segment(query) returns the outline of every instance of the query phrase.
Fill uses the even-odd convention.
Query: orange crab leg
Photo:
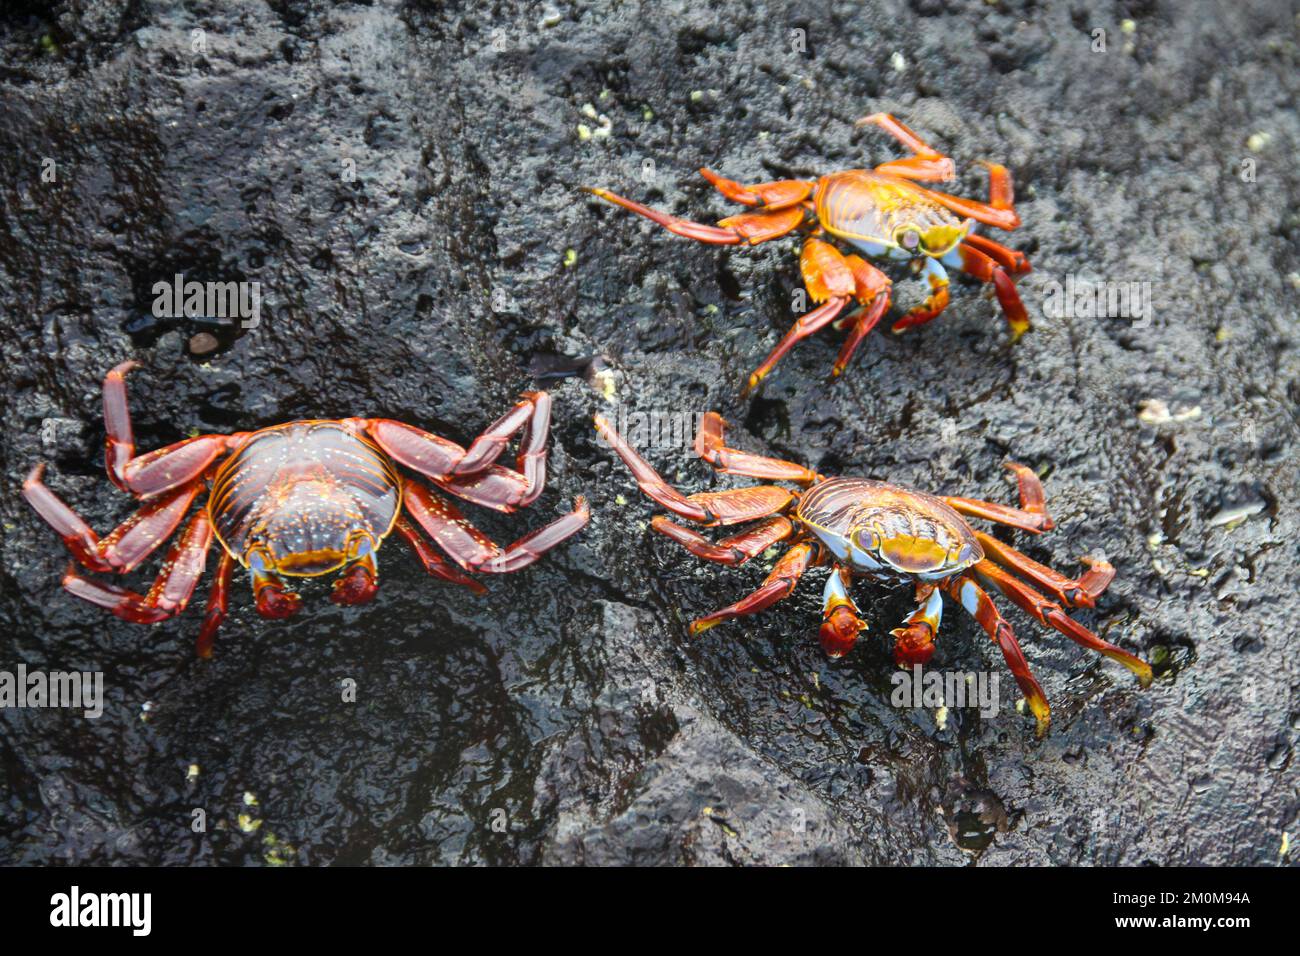
[[[782,511],[797,498],[793,492],[775,485],[763,485],[711,493],[700,493],[687,497],[667,483],[626,441],[603,416],[595,415],[594,420],[598,434],[610,445],[629,468],[643,493],[675,514],[695,522],[709,526],[736,524],[769,516]]]
[[[876,172],[897,175],[920,181],[947,181],[955,178],[955,166],[952,160],[931,147],[905,125],[888,113],[876,113],[858,120],[856,126],[875,125],[892,136],[915,155],[911,157],[886,162],[875,167]]]
[[[853,276],[855,287],[855,298],[863,307],[853,312],[842,321],[850,324],[850,330],[832,369],[831,378],[838,378],[847,367],[858,347],[884,316],[890,306],[892,282],[884,272],[857,255],[847,255],[845,260]]]
[[[956,213],[972,218],[979,222],[1009,231],[1019,227],[1021,221],[1014,208],[1013,187],[1010,173],[1004,166],[983,161],[990,174],[990,201],[986,203],[955,196],[921,187],[916,187],[921,193]]]
[[[102,540],[86,522],[43,483],[44,464],[37,464],[23,483],[22,495],[37,512],[63,539],[69,550],[81,565],[95,572],[127,573],[137,567],[173,534],[202,488],[202,483],[195,482],[148,502]]]
[[[207,659],[211,657],[215,636],[227,616],[229,590],[236,563],[235,557],[223,549],[221,558],[217,568],[208,598],[205,618],[196,643],[196,653],[200,658]]]
[[[860,308],[850,315],[852,325],[831,372],[831,377],[836,378],[843,374],[860,344],[879,323],[888,310],[891,300],[890,294],[887,288],[870,307]]]
[[[850,302],[850,297],[836,297],[801,317],[797,321],[759,367],[752,372],[741,393],[742,397],[748,396],[771,372],[776,365],[796,344],[834,321]]]
[[[718,222],[719,227],[734,231],[750,244],[755,245],[786,235],[802,225],[807,217],[806,210],[800,206],[771,212],[748,213],[729,217]]]
[[[815,551],[813,544],[805,542],[795,545],[785,553],[758,589],[739,601],[693,621],[690,626],[690,635],[695,636],[725,620],[757,613],[790,595],[804,572],[813,562]]]
[[[825,303],[818,308],[800,317],[760,366],[750,375],[742,395],[748,394],[768,375],[779,361],[801,340],[811,335],[836,319],[857,292],[857,284],[853,269],[842,254],[830,244],[814,237],[809,237],[804,243],[801,253],[800,265],[806,289],[814,303]]]
[[[700,168],[699,173],[727,198],[751,207],[756,206],[771,210],[778,210],[797,205],[809,197],[815,187],[815,183],[801,180],[786,180],[750,185],[744,185],[719,175],[706,168]]]
[[[63,588],[75,596],[109,610],[117,617],[133,623],[156,623],[171,617],[184,610],[205,567],[207,553],[212,539],[212,527],[206,511],[198,511],[192,517],[178,540],[169,551],[149,592],[143,596],[124,588],[80,576],[70,569],[63,578]]]
[[[731,566],[739,566],[774,545],[791,537],[795,532],[794,526],[788,518],[778,515],[770,517],[760,523],[721,540],[715,544],[693,530],[676,524],[661,514],[652,519],[651,526],[654,530],[674,540],[696,556],[708,561]]]
[[[1013,508],[986,501],[956,496],[943,496],[943,500],[961,514],[982,518],[1037,534],[1055,528],[1054,522],[1046,510],[1044,489],[1037,475],[1028,467],[1018,463],[1008,462],[1004,466],[1014,473],[1017,479],[1020,508]]]
[[[587,191],[609,202],[627,209],[660,225],[677,235],[715,245],[734,245],[742,241],[742,236],[735,231],[688,221],[656,210],[601,188],[593,187],[583,187]]]
[[[816,473],[796,463],[752,454],[725,446],[724,441],[726,422],[717,412],[708,412],[702,417],[694,445],[695,454],[723,473],[772,480],[809,484],[820,478]]]
[[[1095,651],[1122,664],[1134,674],[1144,688],[1152,682],[1152,672],[1149,665],[1134,655],[1102,639],[1064,613],[1062,608],[1016,578],[1010,572],[985,558],[974,566],[974,571],[981,579],[995,587],[1015,604],[1036,618],[1039,622],[1051,627],[1082,646]]]
[[[1000,306],[1012,332],[1012,341],[1016,340],[1030,328],[1029,318],[1011,277],[1001,266],[990,257],[964,241],[959,247],[963,271],[983,281],[992,283]]]
[[[967,574],[948,579],[942,585],[944,590],[958,600],[966,611],[972,615],[1000,649],[1006,662],[1037,721],[1037,736],[1045,736],[1050,724],[1050,708],[1043,691],[1031,671],[1011,627],[1001,615],[987,594]]]
[[[1026,256],[1020,251],[1011,249],[986,237],[972,233],[968,233],[963,242],[983,253],[1014,274],[1025,274],[1033,271]]]
[[[1115,577],[1115,569],[1108,562],[1085,557],[1081,560],[1089,568],[1080,579],[1072,579],[1035,561],[1026,555],[986,533],[976,530],[975,535],[987,557],[1032,582],[1069,607],[1093,607],[1097,598]]]

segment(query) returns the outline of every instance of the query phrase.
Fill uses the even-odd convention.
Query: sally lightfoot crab
[[[330,600],[346,606],[370,601],[378,591],[376,555],[384,539],[395,529],[409,544],[429,573],[481,593],[485,588],[468,573],[506,573],[521,569],[587,525],[590,512],[580,496],[571,512],[502,549],[470,524],[454,505],[399,469],[409,468],[444,493],[509,514],[534,502],[544,486],[551,399],[545,392],[531,392],[466,447],[394,419],[299,420],[250,432],[200,435],[145,454],[136,453],[124,378],[136,363],[127,361],[108,372],[103,385],[107,470],[112,483],[144,502],[141,508],[103,539],[42,482],[44,464],[36,464],[23,485],[24,498],[62,538],[79,565],[92,572],[128,574],[185,524],[146,595],[80,574],[71,564],[62,581],[65,590],[128,621],[153,624],[183,612],[201,577],[214,537],[222,550],[197,647],[205,658],[227,611],[229,585],[236,563],[249,569],[258,613],[269,618],[286,618],[298,610],[302,599],[285,580],[338,573]],[[523,430],[514,470],[495,463],[515,433]],[[207,502],[185,519],[206,488]],[[433,549],[434,543],[452,560],[448,562]]]
[[[1031,271],[1026,256],[971,231],[976,222],[1010,231],[1021,225],[1014,208],[1012,177],[1004,166],[984,162],[990,176],[989,202],[980,202],[931,190],[918,183],[953,180],[956,174],[953,160],[933,149],[891,115],[879,113],[860,120],[858,125],[874,124],[893,136],[914,155],[884,163],[871,170],[855,169],[832,173],[813,181],[792,179],[745,186],[703,168],[699,171],[724,197],[759,210],[729,217],[712,226],[678,218],[597,187],[587,191],[653,221],[678,235],[715,245],[760,244],[799,230],[806,233],[799,262],[806,290],[818,307],[800,317],[763,363],[749,377],[744,391],[754,389],[797,342],[833,322],[850,329],[831,373],[837,377],[844,371],[861,342],[884,316],[891,302],[891,279],[863,258],[907,262],[928,281],[928,298],[892,324],[895,334],[933,320],[949,303],[949,268],[991,284],[1015,339],[1029,328],[1028,316],[1010,276]],[[854,248],[855,253],[843,254],[835,242]],[[844,310],[855,301],[859,308],[843,316]]]
[[[932,656],[943,610],[942,594],[955,598],[997,645],[1035,717],[1040,737],[1048,729],[1051,711],[1010,627],[984,589],[989,586],[1045,625],[1129,668],[1145,688],[1153,677],[1148,663],[1099,637],[1064,613],[1068,607],[1092,607],[1115,575],[1106,561],[1086,559],[1087,571],[1074,579],[1040,564],[992,536],[973,528],[963,516],[984,519],[1036,534],[1053,528],[1040,479],[1024,465],[1008,464],[1019,484],[1019,508],[963,497],[938,497],[878,481],[847,477],[826,477],[795,463],[748,453],[723,445],[725,422],[714,412],[703,417],[695,443],[695,453],[723,473],[799,485],[801,491],[770,484],[685,496],[664,481],[604,418],[596,416],[596,429],[628,466],[642,491],[673,514],[709,528],[755,522],[715,543],[661,515],[653,517],[652,527],[704,560],[738,566],[778,543],[787,549],[761,586],[746,598],[691,622],[693,636],[726,620],[759,612],[791,594],[807,568],[828,565],[819,642],[831,658],[847,654],[865,625],[850,593],[853,578],[861,577],[892,585],[913,583],[918,607],[902,627],[893,630],[895,661],[901,665],[924,664]]]

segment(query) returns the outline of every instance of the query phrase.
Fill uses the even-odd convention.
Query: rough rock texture
[[[1278,863],[1284,832],[1297,833],[1297,525],[1298,66],[1294,13],[1288,3],[696,3],[496,4],[479,14],[430,3],[71,1],[9,4],[0,22],[0,477],[0,668],[103,670],[108,704],[98,721],[58,710],[0,710],[0,862],[299,863]],[[584,536],[480,597],[427,578],[398,543],[382,550],[383,594],[370,606],[340,611],[314,586],[303,614],[282,624],[258,619],[242,577],[213,661],[192,653],[202,608],[153,628],[125,624],[60,592],[64,550],[17,495],[32,462],[50,461],[50,483],[103,532],[131,510],[100,468],[99,380],[128,356],[144,363],[130,383],[140,446],[305,417],[388,414],[465,442],[539,380],[556,396],[550,487],[532,509],[482,525],[507,541],[589,493],[596,518]],[[588,424],[613,398],[638,411],[723,412],[740,447],[922,488],[1011,501],[1001,462],[1012,456],[1043,472],[1057,530],[1006,538],[1065,571],[1085,552],[1109,556],[1120,576],[1085,624],[1158,663],[1153,688],[1007,609],[1056,713],[1052,736],[1036,742],[996,652],[962,611],[950,606],[935,665],[1002,676],[998,715],[892,707],[887,633],[908,611],[907,593],[859,588],[872,630],[852,655],[831,663],[815,643],[821,572],[778,609],[687,642],[684,623],[753,589],[772,556],[737,570],[699,564],[647,529],[651,508]],[[974,283],[958,282],[946,316],[903,337],[873,333],[845,381],[824,384],[841,336],[828,331],[799,346],[752,402],[738,399],[740,382],[788,326],[799,279],[792,241],[731,252],[694,246],[580,194],[579,184],[603,184],[697,219],[732,209],[693,173],[706,164],[744,182],[811,174],[897,156],[893,142],[852,122],[872,110],[890,110],[957,157],[964,194],[984,196],[981,157],[1012,168],[1025,226],[1010,238],[1035,264],[1020,286],[1037,327],[1012,347],[995,305]],[[260,281],[265,302],[257,328],[152,317],[152,284],[182,271],[191,279]],[[1052,281],[1150,282],[1149,320],[1042,315]],[[686,491],[729,485],[681,448],[646,451]],[[552,376],[598,355],[611,370],[602,378]],[[896,274],[905,305],[921,290]]]

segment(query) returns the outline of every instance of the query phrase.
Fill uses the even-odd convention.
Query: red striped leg
[[[466,571],[500,574],[514,572],[527,566],[587,525],[591,517],[585,499],[580,496],[575,500],[574,510],[504,548],[497,545],[465,519],[463,515],[450,503],[434,496],[428,489],[414,482],[406,482],[405,506],[411,516],[432,540]]]
[[[702,417],[694,445],[695,453],[723,473],[772,480],[810,484],[820,477],[814,472],[800,465],[783,460],[756,455],[728,447],[724,443],[725,421],[717,412],[709,412]]]
[[[955,178],[955,165],[952,159],[932,148],[906,126],[887,113],[876,113],[858,120],[856,126],[875,125],[891,135],[915,155],[881,164],[875,168],[875,172],[897,175],[920,181],[946,181]]]
[[[1073,579],[1035,561],[1016,549],[977,529],[975,533],[987,557],[1046,591],[1067,607],[1093,607],[1097,598],[1115,577],[1115,569],[1107,561],[1088,558],[1081,559],[1088,569],[1080,578]]]
[[[609,202],[622,207],[652,221],[678,235],[711,244],[722,245],[733,245],[741,242],[743,237],[737,231],[702,224],[679,218],[643,205],[602,188],[583,187],[589,192]]]
[[[801,180],[787,180],[749,185],[744,185],[721,176],[705,168],[700,168],[699,173],[728,199],[753,207],[761,207],[768,210],[781,210],[798,204],[809,197],[815,187],[815,183]]]
[[[1149,665],[1134,655],[1100,638],[1065,614],[1061,607],[1048,599],[995,563],[986,559],[974,565],[974,570],[981,580],[993,585],[1010,600],[1042,623],[1051,627],[1082,646],[1095,651],[1122,664],[1134,673],[1143,687],[1149,686],[1153,674]]]
[[[794,526],[788,518],[778,515],[721,540],[715,544],[693,530],[676,524],[663,516],[655,516],[650,524],[654,530],[676,541],[693,554],[705,560],[731,566],[742,564],[776,544],[791,537],[794,533]]]
[[[956,496],[944,496],[943,500],[961,514],[981,518],[1025,530],[1035,534],[1050,530],[1055,526],[1045,507],[1045,493],[1038,477],[1031,469],[1018,463],[1009,462],[1004,465],[1016,475],[1020,502],[1020,508],[1013,508],[986,501]]]
[[[135,446],[124,376],[139,364],[129,360],[117,366],[106,375],[103,385],[104,420],[107,432],[106,451],[106,466],[110,478],[118,487],[139,497],[152,496],[181,486],[201,477],[210,464],[241,436],[206,435],[191,438],[139,456],[135,455]]]
[[[765,485],[713,493],[703,493],[686,497],[666,482],[623,438],[602,415],[594,418],[598,433],[619,455],[632,473],[642,491],[650,498],[681,517],[710,526],[740,523],[765,517],[780,512],[796,499],[790,490],[771,485]]]
[[[194,482],[148,502],[101,540],[89,525],[43,483],[44,464],[37,464],[23,484],[23,496],[45,522],[59,534],[77,561],[87,569],[99,572],[127,573],[138,566],[173,534],[202,488],[201,482]]]
[[[206,511],[198,511],[194,515],[166,557],[151,589],[143,596],[127,589],[80,576],[70,569],[62,580],[64,588],[75,596],[109,610],[117,617],[135,623],[156,623],[180,613],[186,606],[204,569],[207,553],[212,537],[212,528]]]
[[[216,634],[227,616],[229,591],[234,570],[237,563],[234,557],[223,548],[220,561],[210,590],[204,622],[196,643],[196,652],[199,658],[210,659]]]
[[[803,573],[812,562],[815,552],[813,544],[804,542],[795,545],[786,552],[759,588],[740,601],[693,621],[690,627],[691,636],[697,635],[723,621],[736,617],[754,614],[789,596],[793,591]]]
[[[1018,227],[1022,223],[1014,208],[1013,186],[1010,172],[1002,165],[986,162],[982,162],[990,174],[990,200],[985,203],[939,192],[923,187],[918,187],[925,195],[958,214],[972,218],[979,222],[1009,231]]]
[[[408,543],[428,573],[453,583],[467,587],[476,594],[486,593],[486,587],[480,582],[463,573],[460,569],[442,559],[433,549],[431,545],[410,522],[405,515],[399,515],[395,528]]]
[[[1029,261],[1024,253],[1009,248],[984,236],[969,232],[963,241],[988,256],[1004,268],[1015,274],[1024,274],[1032,271]]]
[[[1011,330],[1013,343],[1031,327],[1027,313],[1013,281],[1005,269],[989,256],[964,241],[959,247],[963,271],[985,282],[991,282],[994,286],[995,295]]]
[[[1008,666],[1036,719],[1038,736],[1045,736],[1050,725],[1050,709],[1044,693],[1032,673],[1011,627],[1002,617],[988,595],[966,574],[946,580],[941,587],[962,604],[963,608],[972,615],[1000,649]]]

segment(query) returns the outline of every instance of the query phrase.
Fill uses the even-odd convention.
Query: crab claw
[[[256,591],[256,609],[261,616],[274,619],[281,619],[289,617],[298,611],[301,605],[301,596],[294,592],[287,591],[274,584],[266,584]]]
[[[330,599],[333,603],[341,605],[353,605],[365,603],[374,598],[378,592],[378,584],[371,570],[364,564],[356,563],[333,583]]]
[[[924,665],[929,662],[935,650],[934,631],[930,624],[924,621],[918,621],[890,631],[896,640],[893,651],[895,663],[902,668],[918,664]]]
[[[859,632],[868,626],[858,618],[849,605],[839,605],[833,609],[821,625],[819,632],[819,641],[824,652],[832,659],[843,657],[855,646]]]

